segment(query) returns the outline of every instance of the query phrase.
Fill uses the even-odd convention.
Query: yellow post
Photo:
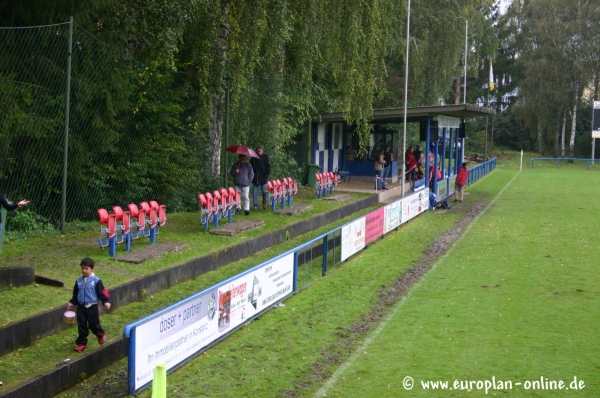
[[[155,368],[152,386],[152,398],[166,398],[166,363],[159,365]]]

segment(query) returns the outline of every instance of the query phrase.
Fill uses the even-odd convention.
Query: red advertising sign
[[[366,216],[366,223],[365,244],[369,244],[371,242],[375,240],[383,235],[384,220],[385,208],[381,208],[367,215]]]

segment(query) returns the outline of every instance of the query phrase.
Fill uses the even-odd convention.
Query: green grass
[[[349,221],[360,214],[366,214],[379,206],[374,206],[299,237],[289,240],[284,243],[259,252],[245,259],[210,272],[195,279],[177,285],[161,293],[147,297],[144,301],[133,303],[115,310],[111,310],[109,314],[101,316],[101,322],[107,333],[107,341],[111,341],[121,336],[125,326],[130,323],[239,273],[284,252]],[[42,339],[35,343],[32,347],[24,348],[0,357],[1,379],[6,387],[14,387],[37,375],[54,368],[55,364],[66,358],[74,359],[82,355],[73,352],[74,341],[77,336],[77,330],[75,326],[70,329]],[[13,289],[0,294],[5,295],[16,292],[22,294],[25,289],[34,298],[35,291],[43,287],[33,287]],[[91,337],[88,350],[97,349],[99,345]],[[318,260],[312,275],[320,275],[320,264]],[[70,292],[59,299],[64,306],[70,297]],[[27,299],[17,295],[18,299]]]
[[[199,212],[170,214],[166,225],[157,237],[157,242],[175,242],[187,244],[186,248],[179,252],[168,253],[159,258],[139,264],[126,263],[113,260],[109,257],[107,249],[99,249],[97,242],[99,235],[97,229],[77,234],[56,235],[10,242],[0,254],[0,266],[34,266],[36,274],[59,280],[65,283],[65,287],[59,288],[33,284],[28,286],[15,288],[0,293],[0,327],[35,314],[65,304],[70,297],[74,281],[80,275],[79,264],[83,257],[92,257],[96,263],[95,271],[102,279],[108,289],[126,282],[222,249],[263,234],[366,197],[367,194],[353,193],[349,201],[337,202],[328,202],[317,200],[313,190],[308,188],[302,188],[297,198],[294,199],[294,205],[305,204],[313,205],[313,209],[291,216],[279,216],[265,210],[253,211],[246,219],[262,219],[266,222],[262,228],[245,232],[232,237],[214,235],[205,232],[199,221]],[[150,244],[147,239],[141,239],[132,243],[132,250],[138,250]],[[124,253],[124,247],[118,245],[117,254]]]
[[[421,380],[500,380],[518,382],[543,378],[571,382],[575,376],[587,385],[582,391],[534,391],[515,386],[510,390],[488,392],[493,396],[600,396],[600,346],[596,335],[600,326],[597,264],[598,258],[594,235],[598,212],[593,202],[599,191],[596,172],[578,168],[530,169],[525,161],[523,170],[493,205],[472,225],[467,234],[407,296],[380,333],[360,354],[326,393],[329,397],[418,396],[424,395],[445,396],[485,395],[484,390],[435,392],[421,388]],[[328,272],[323,279],[317,263],[312,285],[286,300],[286,307],[273,309],[168,376],[168,397],[293,396],[312,397],[370,334],[355,333],[351,327],[378,307],[378,290],[390,284],[419,258],[423,250],[443,231],[453,225],[472,202],[491,202],[518,172],[518,161],[505,157],[492,174],[468,188],[465,203],[444,214],[425,213]],[[5,387],[51,368],[61,359],[77,357],[70,351],[75,334],[74,329],[42,340],[34,349],[25,349],[0,358]],[[247,261],[233,264],[103,316],[102,322],[109,331],[118,330],[131,319],[137,319],[247,268]],[[126,358],[59,396],[74,397],[113,397],[126,395]],[[252,256],[253,265],[309,239],[308,235]],[[410,392],[401,387],[404,376],[412,376],[416,383]],[[43,369],[29,370],[43,358]],[[150,397],[149,389],[139,396]]]
[[[435,214],[427,214],[372,244],[349,261],[329,270],[327,276],[322,279],[318,267],[311,285],[285,301],[286,307],[270,311],[169,376],[169,396],[214,397],[237,396],[273,396],[297,389],[296,385],[307,385],[307,390],[314,389],[321,380],[320,372],[328,373],[335,369],[336,359],[321,364],[323,352],[327,351],[335,357],[341,358],[348,353],[344,348],[336,346],[341,337],[353,335],[346,330],[363,317],[377,299],[379,289],[392,283],[401,271],[409,267],[440,231],[451,226],[461,215],[457,213],[441,218]],[[80,397],[106,387],[113,374],[126,375],[126,361],[123,361],[69,392],[65,396]],[[150,397],[150,389],[138,396]],[[125,386],[122,380],[119,386],[122,392]],[[106,396],[114,396],[115,392],[111,390]],[[166,292],[157,296],[166,296],[171,294]]]
[[[326,393],[330,397],[419,396],[484,396],[481,390],[436,392],[422,389],[420,382],[427,380],[500,380],[518,382],[543,378],[571,382],[575,376],[587,385],[582,391],[532,391],[515,385],[512,390],[490,391],[490,396],[577,396],[594,397],[599,395],[600,348],[596,334],[600,326],[597,271],[598,253],[594,245],[596,210],[592,198],[597,195],[595,171],[524,169],[487,212],[476,221],[466,235],[407,296],[373,343],[361,349],[358,360],[349,366]],[[369,335],[354,334],[348,331],[353,324],[373,310],[379,288],[388,285],[416,260],[439,233],[456,222],[462,210],[459,205],[446,214],[424,214],[329,272],[326,278],[316,278],[312,285],[286,301],[286,306],[269,312],[168,376],[168,397],[291,396],[313,397],[330,375],[355,352]],[[86,397],[95,392],[100,396],[116,396],[125,389],[126,364],[124,360],[64,394],[68,397]],[[491,202],[517,173],[517,168],[500,164],[496,171],[467,189],[466,202]],[[403,377],[411,375],[417,384],[410,392],[402,387]],[[148,389],[139,396],[151,396]]]
[[[457,244],[453,252],[440,263],[409,296],[379,336],[326,394],[331,397],[364,396],[446,396],[484,395],[484,391],[435,391],[423,389],[421,381],[487,380],[496,379],[516,383],[544,379],[565,381],[568,385],[573,379],[584,380],[586,388],[579,391],[524,390],[524,385],[488,393],[493,396],[575,396],[595,397],[600,395],[600,343],[596,335],[600,327],[600,296],[597,290],[599,282],[597,267],[599,256],[595,234],[599,212],[592,199],[600,194],[599,176],[595,171],[536,169],[523,171],[507,189],[492,208],[475,223],[464,239]],[[416,386],[409,392],[404,389],[402,383],[405,376],[413,376]],[[482,185],[491,184],[491,180],[482,180]],[[504,173],[500,169],[495,179]]]

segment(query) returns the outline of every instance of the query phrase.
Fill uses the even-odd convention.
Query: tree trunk
[[[280,47],[280,54],[277,65],[277,70],[279,82],[278,86],[277,99],[277,108],[274,116],[276,119],[276,131],[275,142],[280,143],[281,141],[281,136],[283,128],[283,113],[282,113],[284,98],[284,72],[286,52],[286,48],[283,42]]]
[[[542,119],[538,116],[538,150],[539,154],[543,156],[544,154],[543,135],[543,123]]]
[[[566,122],[567,122],[566,115],[566,111],[564,111],[563,114],[562,130],[561,139],[561,157],[565,158],[565,142]]]
[[[214,46],[217,59],[216,62],[219,66],[218,69],[223,73],[218,79],[211,97],[211,108],[209,138],[207,148],[207,171],[209,175],[218,178],[220,175],[221,147],[223,135],[223,111],[226,94],[224,72],[227,68],[228,52],[227,41],[229,33],[229,23],[228,19],[229,1],[222,1],[222,11],[223,21],[220,28],[219,35],[215,40]]]
[[[554,149],[554,157],[557,158],[559,157],[559,153],[560,151],[559,147],[560,143],[560,125],[557,121],[557,123],[555,123],[555,135],[554,144],[555,142]]]
[[[569,157],[572,158],[574,157],[574,150],[576,130],[576,120],[577,114],[578,98],[579,84],[576,84],[575,91],[575,99],[573,109],[573,113],[571,127],[570,145],[569,152]]]
[[[456,79],[456,82],[454,90],[454,104],[456,105],[460,105],[461,101],[461,78],[459,75]]]
[[[594,76],[594,89],[593,100],[596,101],[598,100],[599,77],[600,73],[596,70]]]

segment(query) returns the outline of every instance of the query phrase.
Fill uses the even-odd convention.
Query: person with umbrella
[[[239,154],[238,161],[233,164],[229,174],[233,177],[233,181],[236,191],[241,192],[241,196],[245,213],[245,215],[249,215],[250,213],[249,191],[251,183],[254,177],[254,173],[250,164],[246,162],[247,156],[244,154]]]
[[[250,164],[254,172],[253,185],[253,196],[254,210],[258,210],[259,203],[258,194],[259,190],[262,194],[263,209],[267,209],[267,200],[268,188],[267,184],[271,170],[271,164],[268,156],[265,154],[262,146],[258,146],[256,150],[258,158],[250,158]]]

